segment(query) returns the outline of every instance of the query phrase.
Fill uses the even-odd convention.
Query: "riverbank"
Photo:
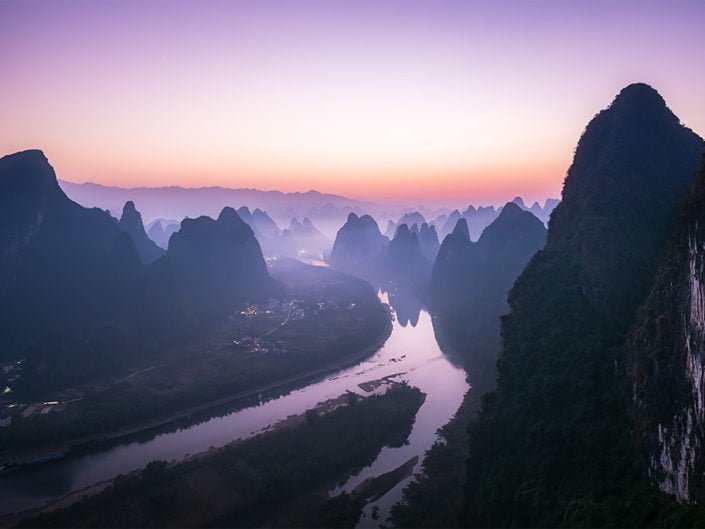
[[[332,409],[325,413],[306,413],[287,425],[176,464],[152,463],[138,473],[118,478],[95,496],[62,509],[24,521],[21,525],[30,527],[61,526],[82,527],[113,525],[122,526],[197,526],[208,524],[223,526],[259,526],[277,518],[292,501],[307,503],[320,487],[372,462],[383,446],[401,446],[407,439],[416,415],[424,400],[424,395],[417,389],[395,383],[385,394],[328,404]],[[321,514],[335,515],[336,503],[325,502],[321,506]]]
[[[5,461],[17,466],[8,471],[19,471],[26,461],[47,458],[54,454],[62,454],[66,458],[73,452],[83,449],[89,445],[93,448],[100,444],[118,440],[167,426],[172,423],[189,418],[193,415],[216,408],[233,404],[240,400],[246,399],[279,389],[300,387],[318,378],[354,365],[375,354],[384,344],[392,332],[392,321],[388,319],[381,334],[376,337],[368,346],[352,354],[306,372],[284,378],[224,397],[134,424],[128,427],[86,436],[39,450],[6,452],[0,452],[0,461]]]
[[[114,484],[117,477],[108,479],[71,492],[40,507],[0,516],[0,527],[13,527],[22,520],[42,515],[46,515],[59,509],[65,509],[77,503],[88,499],[99,494]],[[316,405],[312,410],[318,417],[322,417],[334,411],[341,406],[349,405],[354,397],[356,401],[370,397],[362,395],[346,393],[337,397],[329,399]],[[201,452],[189,456],[179,461],[172,461],[168,463],[169,468],[179,464],[195,461],[202,461],[214,455],[226,447],[233,447],[250,439],[247,438],[235,440],[223,447],[213,447]],[[288,428],[299,426],[306,423],[308,410],[304,413],[291,415],[275,423],[260,434],[269,434]],[[384,385],[390,388],[397,384],[386,377],[375,381],[377,388]],[[137,469],[121,476],[121,478],[138,476],[143,469]]]
[[[469,425],[476,418],[484,395],[495,388],[498,349],[494,349],[492,331],[488,331],[486,339],[474,341],[463,340],[458,330],[441,317],[433,317],[434,328],[438,344],[447,355],[465,359],[463,365],[472,388],[464,395],[461,405],[450,421],[439,430],[439,440],[426,453],[417,479],[404,488],[402,499],[391,508],[391,522],[394,527],[444,527],[457,525],[460,516],[465,480]]]

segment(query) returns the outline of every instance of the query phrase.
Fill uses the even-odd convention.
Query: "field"
[[[0,429],[0,461],[20,462],[43,451],[65,449],[70,446],[136,432],[235,399],[242,398],[281,386],[302,383],[314,376],[333,370],[371,354],[384,342],[390,330],[389,315],[369,285],[359,280],[327,269],[313,267],[292,261],[283,261],[272,266],[272,275],[285,285],[285,297],[254,306],[243,307],[204,340],[165,351],[154,365],[141,366],[131,373],[99,380],[56,396],[61,411],[22,417],[18,412],[10,426]]]

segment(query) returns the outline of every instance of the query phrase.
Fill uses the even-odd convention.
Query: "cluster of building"
[[[325,311],[340,309],[339,303],[334,300],[328,300],[313,302],[307,302],[295,299],[285,299],[269,298],[266,303],[258,304],[251,303],[239,311],[236,315],[249,319],[259,316],[273,317],[284,317],[286,321],[303,319],[307,313],[315,315]],[[357,303],[349,303],[346,308],[352,310],[357,307]]]
[[[23,360],[19,360],[11,363],[0,366],[0,402],[0,427],[7,427],[11,425],[14,417],[28,418],[37,415],[45,415],[53,411],[58,411],[64,409],[58,401],[52,401],[39,403],[19,404],[12,398],[13,394],[13,390],[11,384],[19,380],[22,374]]]
[[[14,417],[28,418],[37,415],[45,415],[53,411],[59,411],[64,408],[59,401],[49,401],[48,402],[25,404],[4,404],[0,418],[0,427],[7,427],[11,425]]]
[[[279,355],[286,354],[287,349],[283,341],[280,340],[272,342],[259,337],[243,336],[242,338],[234,340],[233,345],[239,349],[239,350],[252,355],[263,355],[270,354]]]
[[[260,304],[249,304],[239,312],[240,316],[249,319],[260,315],[268,317],[279,317],[283,316],[289,319],[302,319],[305,313],[304,308],[304,302],[300,300],[294,300],[271,298],[266,303]]]

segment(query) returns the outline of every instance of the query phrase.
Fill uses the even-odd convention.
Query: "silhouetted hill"
[[[350,213],[345,224],[338,231],[329,260],[333,267],[360,277],[379,279],[380,273],[382,269],[384,256],[389,240],[380,233],[379,228],[375,220],[370,215],[364,215],[360,217],[354,213]]]
[[[532,259],[509,293],[510,314],[503,319],[504,348],[498,366],[498,389],[485,398],[479,422],[470,429],[471,446],[467,472],[464,523],[475,526],[584,525],[653,525],[655,511],[644,507],[659,499],[642,494],[646,468],[639,465],[630,436],[628,380],[624,368],[624,344],[628,329],[653,280],[656,267],[705,146],[701,138],[680,124],[657,92],[647,85],[637,84],[624,88],[609,107],[593,118],[581,138],[565,182],[562,201],[552,213],[546,247]]]
[[[149,268],[142,265],[132,240],[107,212],[97,209],[86,209],[68,199],[58,185],[54,171],[40,150],[19,152],[0,159],[0,355],[5,359],[27,358],[27,377],[37,387],[48,387],[79,378],[135,352],[137,341],[145,349],[156,340],[160,329],[178,320],[178,303],[170,294],[168,271],[161,270],[161,265]]]
[[[185,305],[190,312],[199,314],[226,313],[244,301],[263,298],[270,294],[274,286],[269,276],[261,250],[252,230],[231,207],[227,207],[222,210],[217,220],[204,216],[194,219],[185,219],[181,224],[181,229],[170,238],[167,256],[172,267],[177,286]]]
[[[444,239],[433,269],[431,288],[432,305],[441,322],[444,332],[454,340],[456,349],[467,357],[486,355],[494,359],[499,349],[499,330],[500,316],[507,312],[507,293],[518,276],[534,254],[544,246],[546,239],[546,229],[537,218],[509,202],[494,221],[484,231],[476,244],[470,240],[465,219],[460,219],[453,232]]]
[[[127,201],[124,207],[122,215],[119,221],[120,228],[130,236],[143,263],[150,263],[163,256],[166,252],[149,238],[145,232],[140,213],[136,209],[133,201]]]
[[[497,217],[499,212],[494,206],[478,207],[469,206],[465,212],[463,212],[463,217],[467,220],[468,224],[469,234],[472,241],[477,241],[486,227],[490,225]]]
[[[385,236],[390,239],[393,238],[396,231],[396,225],[394,221],[392,220],[388,220],[384,233]]]
[[[441,238],[445,238],[445,236],[451,233],[456,226],[458,221],[462,216],[460,212],[456,209],[451,212],[446,219],[444,225],[440,227],[439,236]]]
[[[253,231],[260,244],[265,244],[269,240],[275,239],[280,233],[279,227],[267,213],[257,208],[252,213],[248,207],[242,206],[237,211],[238,215]]]
[[[296,243],[297,252],[302,251],[317,256],[322,257],[328,253],[330,249],[330,242],[313,224],[308,217],[304,217],[303,222],[299,222],[297,218],[292,218],[289,229]]]
[[[389,243],[384,256],[384,279],[389,282],[418,290],[422,290],[426,288],[430,278],[432,263],[424,255],[419,244],[418,234],[411,232],[406,224],[402,223],[398,227],[394,238]]]
[[[161,222],[162,221],[156,221],[152,223],[147,232],[147,236],[156,244],[161,248],[164,249],[168,246],[168,238]]]
[[[430,263],[434,262],[440,248],[440,243],[435,226],[423,223],[419,232],[419,243],[422,253]]]

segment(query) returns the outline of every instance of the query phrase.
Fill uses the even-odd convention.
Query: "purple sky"
[[[436,203],[499,202],[521,193],[531,200],[557,195],[578,138],[588,120],[630,82],[645,81],[657,88],[684,123],[705,135],[705,2],[591,1],[454,2],[318,1],[27,1],[0,1],[0,67],[2,72],[0,154],[32,147],[42,148],[63,179],[121,185],[223,185],[292,191],[312,188],[369,199],[418,200]]]

